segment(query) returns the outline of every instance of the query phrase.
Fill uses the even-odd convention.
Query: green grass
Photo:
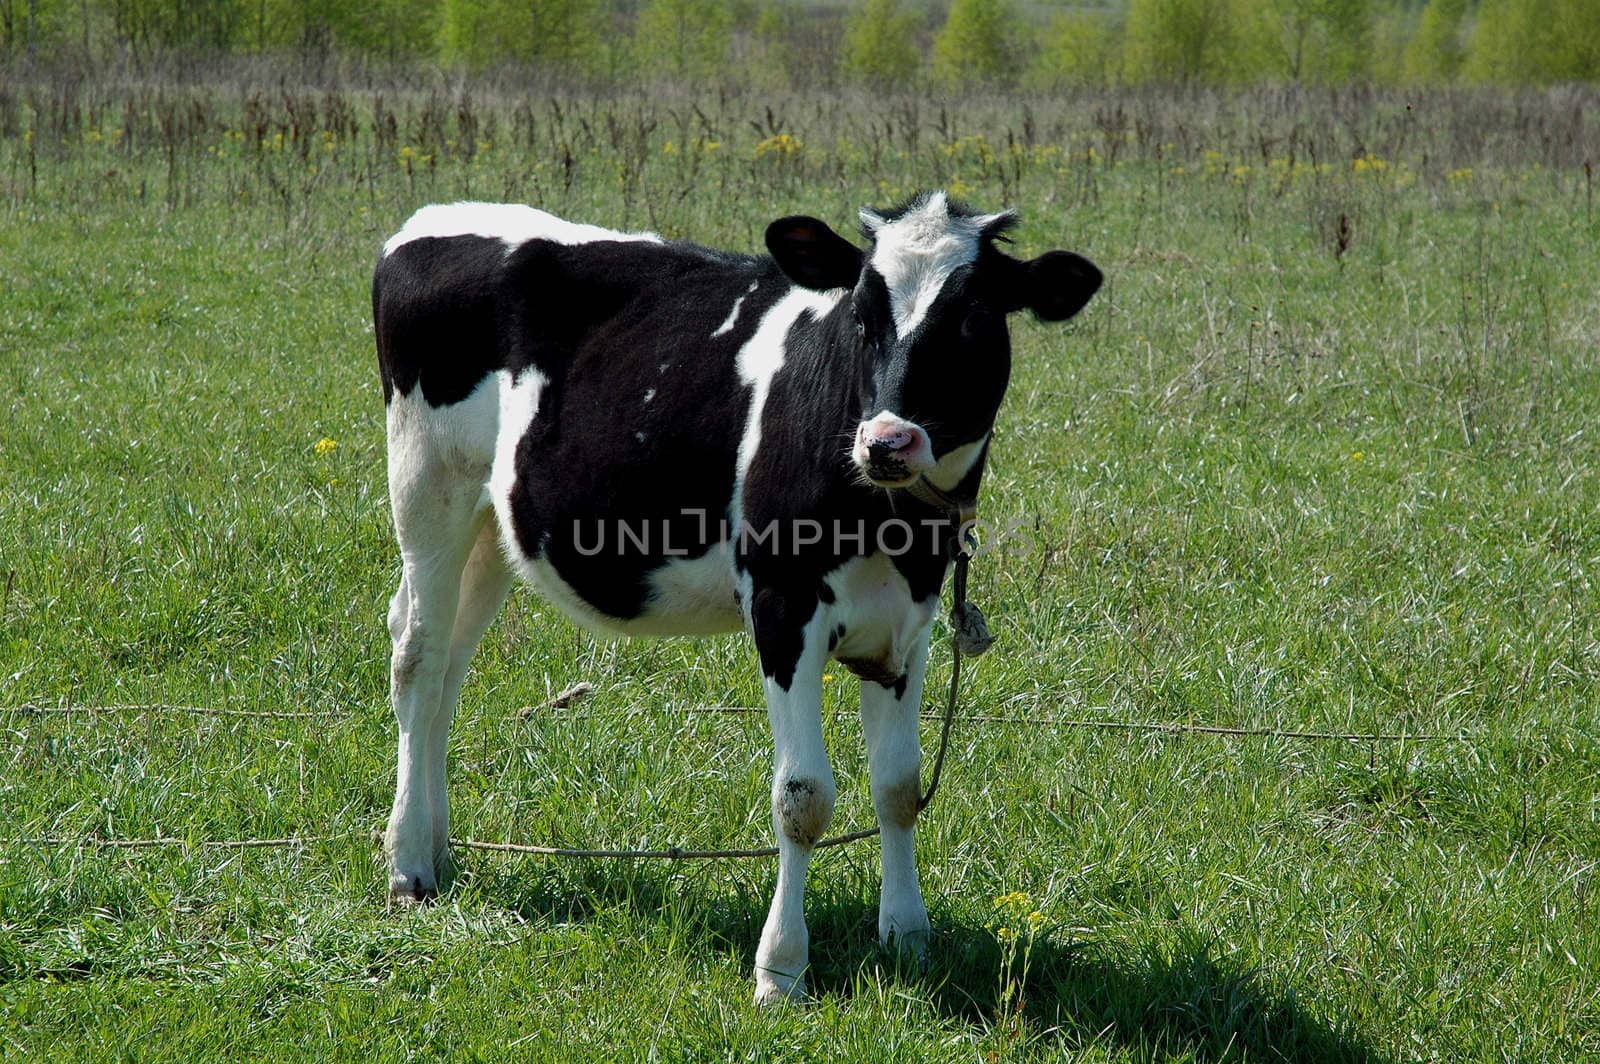
[[[1600,947],[1593,896],[1600,859],[1599,363],[1594,223],[1581,161],[1600,133],[1565,97],[1387,99],[1162,96],[926,102],[840,98],[516,100],[484,90],[473,104],[484,149],[465,154],[454,98],[392,92],[396,137],[374,136],[368,95],[306,93],[321,118],[298,133],[271,89],[261,149],[243,119],[250,86],[169,91],[17,86],[0,109],[0,903],[0,1040],[7,1053],[55,1059],[321,1056],[598,1059],[1581,1060],[1600,1053]],[[958,723],[944,783],[920,830],[920,862],[938,941],[926,972],[898,970],[876,951],[876,851],[870,841],[818,856],[808,897],[815,1003],[760,1013],[750,1005],[750,966],[775,871],[769,862],[566,864],[463,851],[455,887],[427,912],[388,912],[373,832],[387,816],[394,770],[383,613],[398,572],[384,495],[382,414],[365,290],[375,249],[416,204],[466,196],[523,198],[572,217],[752,249],[771,216],[809,210],[848,228],[855,207],[938,182],[1024,210],[1019,252],[1069,245],[1097,259],[1110,283],[1071,328],[1015,322],[1016,368],[982,509],[1027,535],[974,565],[974,590],[1002,641],[968,672],[967,711],[1037,723]],[[687,707],[760,702],[748,641],[599,643],[519,592],[483,646],[451,738],[456,831],[474,838],[581,845],[749,846],[767,843],[769,748],[761,715],[685,713]],[[836,828],[871,823],[853,686],[841,672],[824,709],[841,793]],[[1115,731],[1046,723],[1081,719],[1442,736],[1378,744]],[[108,850],[19,839],[331,837],[289,848]],[[1025,891],[1045,920],[1023,956],[1004,949],[997,895]],[[569,710],[517,714],[579,680],[598,692]],[[119,708],[149,703],[295,715],[276,718]],[[327,142],[335,97],[357,117]],[[801,139],[800,152],[760,147],[781,130]]]

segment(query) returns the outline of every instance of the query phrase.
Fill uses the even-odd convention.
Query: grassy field
[[[488,84],[462,90],[105,85],[0,83],[0,1054],[39,1058],[715,1059],[1575,1061],[1600,1055],[1600,598],[1600,256],[1590,160],[1600,160],[1600,98],[1590,95],[1153,94],[959,100],[518,93]],[[375,250],[416,205],[449,198],[514,198],[593,222],[753,250],[771,217],[809,211],[848,228],[856,209],[928,186],[1023,210],[1018,252],[1069,246],[1096,259],[1109,284],[1071,328],[1015,323],[1017,358],[982,509],[1029,534],[975,564],[974,588],[1002,641],[973,669],[943,788],[922,823],[919,854],[937,941],[926,972],[895,970],[875,949],[876,855],[872,841],[818,856],[809,897],[815,1003],[759,1012],[749,1003],[751,961],[776,869],[770,862],[558,863],[463,851],[456,886],[426,912],[388,912],[376,847],[394,785],[384,608],[399,574],[385,497],[382,415],[366,291]],[[769,745],[762,715],[702,711],[761,699],[749,641],[600,643],[527,593],[515,594],[480,654],[451,738],[455,830],[472,839],[583,845],[746,846],[768,842]],[[840,671],[824,708],[840,789],[837,829],[871,823],[853,682]],[[1357,741],[1081,726],[1083,721],[1407,736]],[[597,693],[569,709],[519,712],[582,680]],[[292,845],[221,849],[213,841],[285,839]],[[929,676],[937,692],[949,662],[941,643]]]

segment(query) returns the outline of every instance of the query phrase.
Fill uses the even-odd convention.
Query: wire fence
[[[1437,742],[1473,743],[1484,738],[1471,732],[1363,732],[1207,725],[1183,722],[1133,721],[1104,718],[1075,718],[1038,715],[1032,714],[960,714],[958,722],[1005,726],[1274,739],[1298,741],[1334,741],[1350,743]],[[338,721],[342,716],[332,711],[274,711],[159,703],[38,706],[32,703],[0,708],[0,716],[72,716],[166,714],[276,720],[311,720]],[[707,704],[663,708],[663,712],[681,715],[765,715],[764,707]],[[528,719],[541,711],[567,709],[576,699],[565,692],[542,704],[522,707],[514,713],[520,719]],[[942,720],[940,713],[924,710],[922,720]]]
[[[1105,718],[1074,718],[1019,714],[961,714],[960,723],[979,725],[1109,731],[1113,732],[1367,744],[1441,742],[1470,743],[1482,738],[1471,733],[1363,732],[1207,725],[1182,722],[1134,721]],[[3,845],[30,849],[120,851],[172,849],[229,851],[296,848],[366,838],[376,847],[382,843],[381,830],[351,829],[343,832],[270,838],[195,839],[179,835],[136,838],[47,835],[6,839]],[[339,720],[342,715],[329,711],[283,711],[154,702],[116,704],[56,705],[25,704],[0,708],[0,717],[58,717],[134,716],[158,714],[263,720]],[[696,849],[674,846],[641,849],[572,847],[453,838],[452,847],[475,851],[574,859],[699,860],[771,857],[779,853],[776,846],[742,848]],[[592,684],[578,683],[542,703],[520,708],[515,717],[526,720],[539,712],[565,710],[594,691]],[[761,707],[710,704],[672,707],[667,711],[681,715],[764,715]],[[817,849],[837,847],[878,835],[876,826],[829,837],[814,844]],[[941,713],[924,711],[922,720],[942,720]]]

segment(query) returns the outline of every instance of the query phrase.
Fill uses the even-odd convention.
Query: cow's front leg
[[[882,881],[878,926],[880,943],[920,962],[925,956],[931,928],[921,891],[914,855],[914,830],[921,793],[918,721],[931,628],[925,627],[918,635],[900,680],[887,685],[863,679],[861,694],[861,714],[868,759],[872,798],[880,830]]]
[[[754,595],[752,617],[774,743],[775,764],[771,796],[773,821],[779,855],[778,883],[755,957],[756,1001],[760,1004],[804,996],[809,943],[803,905],[807,872],[815,843],[822,838],[832,817],[836,790],[821,731],[821,679],[827,653],[823,619],[815,599],[764,588]]]

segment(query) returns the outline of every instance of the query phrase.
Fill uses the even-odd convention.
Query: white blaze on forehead
[[[658,235],[648,232],[628,233],[587,224],[570,222],[538,209],[518,204],[460,202],[426,206],[415,212],[400,230],[385,243],[383,253],[386,257],[411,240],[469,235],[502,240],[509,252],[528,240],[542,239],[565,245],[573,245],[599,241],[629,241],[662,242]]]
[[[875,240],[869,264],[883,277],[890,296],[891,310],[900,338],[909,335],[922,321],[952,272],[976,259],[984,228],[1003,215],[952,216],[945,193],[936,191],[895,220],[887,221],[863,208],[861,219]]]

